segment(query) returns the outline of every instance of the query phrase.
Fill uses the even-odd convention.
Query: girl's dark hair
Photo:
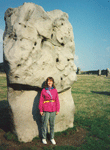
[[[44,87],[45,88],[49,87],[48,86],[48,80],[52,80],[53,82],[52,87],[56,88],[54,82],[55,84],[53,77],[48,77],[45,82]]]

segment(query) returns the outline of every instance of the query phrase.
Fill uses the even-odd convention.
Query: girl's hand
[[[41,117],[43,114],[43,112],[40,112]]]
[[[59,112],[56,112],[56,114],[57,116]]]

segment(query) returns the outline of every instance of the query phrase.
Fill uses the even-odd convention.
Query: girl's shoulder
[[[53,90],[58,93],[57,89],[55,87]]]
[[[43,93],[45,90],[45,88],[43,88],[41,92]]]
[[[45,91],[45,88],[43,88],[42,91]]]

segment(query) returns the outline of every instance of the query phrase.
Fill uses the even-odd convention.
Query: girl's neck
[[[53,86],[48,86],[49,89],[53,88],[51,87]]]

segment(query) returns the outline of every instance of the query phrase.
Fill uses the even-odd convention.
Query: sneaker
[[[56,145],[56,143],[54,139],[51,139],[51,143],[54,145]]]
[[[42,139],[42,143],[44,144],[48,144],[47,143],[46,139]]]

